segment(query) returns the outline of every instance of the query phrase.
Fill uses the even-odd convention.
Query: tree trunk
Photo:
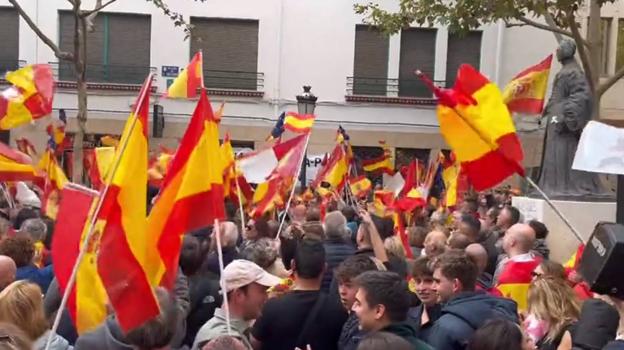
[[[602,71],[602,47],[604,44],[602,41],[602,34],[601,7],[597,0],[591,0],[589,6],[589,17],[587,41],[590,43],[589,56],[592,74],[592,78],[590,83],[594,92],[592,119],[599,119],[600,103],[600,96],[596,93],[597,89],[600,84],[600,79]]]
[[[86,36],[86,21],[76,12],[75,22],[76,28],[74,35],[74,56],[75,54],[74,68],[76,76],[78,105],[77,122],[77,129],[74,137],[73,152],[74,159],[72,173],[73,171],[72,180],[76,183],[83,183],[83,142],[86,131],[87,113],[87,93],[86,70],[86,47],[87,43]]]

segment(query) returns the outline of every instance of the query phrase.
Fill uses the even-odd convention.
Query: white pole
[[[61,302],[48,338],[46,342],[45,350],[49,350],[51,345],[52,337],[58,328],[63,311],[65,308],[71,291],[75,283],[78,270],[81,263],[86,253],[92,235],[95,230],[95,225],[100,211],[107,194],[111,183],[109,181],[100,194],[95,211],[91,215],[87,233],[84,238],[79,254],[74,265],[62,298]],[[126,137],[123,144],[120,145],[119,155],[114,161],[111,171],[110,178],[113,179],[115,174],[118,169],[121,157],[127,147],[130,138]],[[143,89],[143,94],[138,97],[133,115],[134,119],[127,134],[130,135],[136,125],[138,118],[136,111],[142,104],[147,93],[147,89]],[[153,80],[153,73],[149,73],[145,82]]]
[[[298,170],[297,175],[294,179],[291,192],[285,208],[285,212],[280,222],[277,234],[275,238],[276,240],[279,239],[280,234],[282,229],[285,222],[285,219],[288,214],[290,207],[291,202],[295,192],[297,179],[299,178],[302,166],[303,161],[305,161],[305,157],[310,137],[311,132],[309,132],[306,137],[306,142],[300,158]]]
[[[240,214],[241,220],[241,234],[246,231],[245,230],[246,225],[245,220],[245,214],[243,208],[241,192],[239,183],[238,178],[238,176],[235,170],[235,177],[239,207]]]
[[[224,304],[224,309],[226,317],[227,333],[231,336],[231,325],[229,307],[228,299],[227,294],[226,283],[223,274],[224,267],[223,258],[222,247],[220,235],[220,231],[219,220],[215,218],[213,232],[214,232],[216,239],[218,258],[219,267],[220,271],[220,284],[223,296]]]

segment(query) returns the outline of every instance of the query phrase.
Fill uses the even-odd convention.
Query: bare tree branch
[[[8,0],[13,6],[28,25],[35,33],[46,45],[52,49],[54,53],[57,58],[70,61],[73,60],[73,54],[69,52],[61,51],[59,47],[48,37],[43,33],[33,21],[30,17],[23,9],[16,0]]]
[[[599,99],[608,89],[609,89],[619,80],[624,77],[624,67],[621,67],[611,76],[607,78],[607,80],[602,83],[597,87],[596,92],[596,93]]]
[[[80,14],[84,17],[87,17],[98,12],[102,10],[111,4],[117,1],[118,0],[110,0],[105,3],[102,3],[102,0],[97,0],[96,5],[93,10],[88,11],[84,11]]]
[[[506,22],[505,24],[507,28],[516,27],[524,27],[528,25],[529,24],[523,23],[508,23]]]
[[[556,27],[531,20],[525,17],[519,17],[518,20],[531,26],[548,31],[554,32],[566,36],[573,38],[574,38],[573,33],[569,31]]]

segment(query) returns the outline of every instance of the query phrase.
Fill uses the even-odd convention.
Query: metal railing
[[[142,84],[148,73],[157,71],[155,67],[143,66],[110,65],[94,64],[87,64],[86,76],[87,82],[92,83],[128,84]],[[60,81],[76,81],[73,64],[64,62],[60,63],[56,62],[50,62],[56,78]]]
[[[419,79],[393,79],[365,77],[347,77],[347,96],[374,96],[399,97],[433,98],[433,95],[429,88]],[[446,81],[434,81],[434,84],[439,87],[446,87]]]
[[[204,70],[204,83],[207,88],[229,89],[255,91],[262,91],[264,84],[264,73],[258,72],[232,71],[216,70]]]
[[[25,66],[26,65],[26,61],[22,60],[0,60],[0,79],[4,79],[4,76],[6,72],[11,71],[17,70],[17,69]]]

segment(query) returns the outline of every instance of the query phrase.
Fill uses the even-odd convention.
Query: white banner
[[[594,121],[590,121],[584,129],[578,145],[573,164],[572,169],[599,173],[603,173],[624,175],[624,129],[617,128],[609,125]]]
[[[320,155],[307,155],[306,162],[306,185],[309,185],[316,177],[318,173],[322,167],[321,163],[326,156],[325,153]]]

